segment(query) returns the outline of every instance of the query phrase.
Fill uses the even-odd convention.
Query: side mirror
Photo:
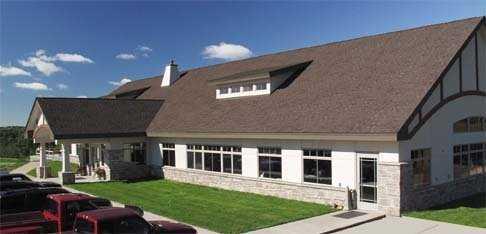
[[[144,215],[144,213],[143,209],[139,208],[141,207],[130,205],[125,205],[125,208],[131,209],[132,210],[139,215],[142,216]]]

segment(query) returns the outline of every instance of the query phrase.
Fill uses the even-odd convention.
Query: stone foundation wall
[[[325,204],[342,206],[346,208],[349,204],[348,199],[348,192],[346,188],[341,188],[326,186],[317,186],[293,183],[277,180],[254,178],[244,177],[237,175],[210,172],[190,169],[182,169],[170,167],[163,167],[163,177],[167,179],[188,183],[208,186],[237,191],[254,193],[310,202]]]
[[[106,168],[107,180],[135,180],[147,178],[152,177],[152,171],[150,166],[133,162],[121,161],[123,153],[122,150],[107,150],[107,156],[105,159]]]
[[[402,199],[401,195],[402,174],[402,169],[405,165],[401,163],[396,163],[379,162],[377,166],[377,201],[378,209],[384,212],[388,215],[397,216],[401,216],[401,205]]]
[[[486,193],[486,174],[480,174],[461,179],[456,180],[436,185],[416,189],[412,188],[411,180],[408,180],[405,186],[405,195],[406,195],[402,205],[404,210],[419,210],[428,208],[442,204],[479,193]],[[407,168],[407,172],[411,174],[411,169]]]

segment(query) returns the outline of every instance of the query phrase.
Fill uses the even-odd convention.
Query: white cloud
[[[31,73],[24,70],[20,68],[12,66],[1,66],[0,64],[0,77],[11,76],[31,76]]]
[[[109,81],[109,83],[115,86],[120,86],[125,84],[129,82],[131,82],[131,80],[127,78],[124,78],[119,81]]]
[[[137,47],[137,51],[138,50],[142,52],[150,52],[154,51],[149,47],[140,45]]]
[[[68,87],[66,84],[59,83],[58,85],[57,83],[57,88],[61,90],[65,90],[69,88]]]
[[[92,63],[94,62],[90,59],[79,54],[78,54],[59,53],[55,55],[55,59],[59,61],[65,62],[69,62],[86,63]]]
[[[53,56],[48,56],[46,50],[40,49],[35,52],[35,56],[28,57],[28,58],[23,60],[19,60],[20,64],[25,67],[31,67],[35,68],[40,72],[47,76],[49,76],[53,74],[64,70],[59,66],[54,63],[60,61],[60,62],[83,63],[94,63],[92,60],[82,55],[78,54],[62,53],[58,53]]]
[[[217,45],[212,45],[205,47],[204,51],[202,53],[205,57],[207,59],[221,59],[229,61],[247,58],[252,56],[252,52],[247,48],[245,46],[233,44],[229,44],[224,42],[221,42]]]
[[[77,98],[87,98],[87,96],[85,95],[81,95],[77,96]]]
[[[47,76],[49,76],[53,74],[58,72],[63,71],[63,69],[55,64],[46,60],[42,58],[43,55],[40,56],[42,57],[30,57],[25,60],[19,60],[19,62],[22,66],[27,67],[33,67],[37,69],[40,72]]]
[[[35,82],[29,83],[23,83],[15,82],[14,85],[14,87],[24,89],[36,90],[43,91],[50,90],[50,88],[48,88],[48,86],[42,83]]]
[[[132,60],[136,59],[136,56],[132,54],[124,53],[123,53],[116,55],[117,60],[118,59],[127,60]]]

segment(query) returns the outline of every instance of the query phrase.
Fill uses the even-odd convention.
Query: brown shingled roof
[[[163,101],[157,100],[140,100],[118,99],[80,98],[37,98],[38,103],[47,120],[55,139],[80,138],[105,137],[146,136],[146,130],[155,115],[162,105]]]
[[[396,134],[423,98],[483,19],[474,18],[361,38],[256,57],[248,59],[189,70],[170,87],[160,87],[162,76],[139,80],[125,84],[108,95],[109,97],[139,89],[148,88],[137,98],[142,99],[164,99],[164,104],[158,110],[154,103],[144,102],[136,110],[143,111],[150,110],[146,118],[142,118],[124,115],[114,123],[109,122],[110,129],[118,129],[122,132],[126,132],[128,128],[143,132],[146,126],[147,135],[154,136],[165,133],[277,133],[356,134]],[[298,76],[289,83],[268,95],[230,99],[215,99],[215,87],[209,84],[210,80],[268,68],[287,66],[312,61]],[[83,134],[104,127],[91,118],[90,122],[80,123],[77,127]],[[63,123],[75,121],[72,119],[63,119],[62,113],[58,113],[60,123],[52,131],[63,133],[64,128]],[[80,109],[93,108],[87,112],[102,112],[103,108],[78,105]],[[158,111],[153,119],[149,118],[156,108]],[[54,107],[52,112],[64,112]],[[126,109],[115,113],[124,113]],[[130,109],[130,114],[137,113]],[[102,119],[107,116],[100,114]],[[83,116],[75,119],[82,120]]]
[[[397,133],[403,124],[482,19],[478,17],[464,20],[367,37],[341,42],[294,50],[190,70],[172,86],[166,89],[160,87],[161,77],[132,82],[119,89],[126,90],[150,84],[150,88],[139,97],[146,99],[164,97],[165,103],[148,128],[149,135],[156,133],[185,133],[189,132],[208,133],[312,133],[347,134],[374,134]],[[313,61],[290,85],[275,91],[270,95],[224,100],[216,100],[214,87],[208,84],[208,80],[249,71],[306,62]]]

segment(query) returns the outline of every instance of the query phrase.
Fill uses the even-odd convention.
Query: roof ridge
[[[269,56],[301,50],[328,46],[336,44],[344,43],[352,41],[372,38],[386,35],[391,34],[422,29],[424,28],[438,26],[448,24],[457,23],[462,21],[466,21],[476,19],[481,19],[486,18],[486,16],[477,16],[464,19],[460,19],[452,21],[445,22],[425,25],[417,27],[410,28],[394,31],[387,32],[359,37],[353,38],[321,44],[298,48],[292,49],[271,53],[261,55],[244,59],[239,60],[231,61],[215,64],[199,67],[189,69],[183,71],[186,72],[202,69],[206,69],[212,67],[220,66],[232,63],[257,59],[262,57]]]
[[[156,101],[158,102],[163,101],[165,100],[153,99],[124,99],[106,98],[85,98],[67,97],[38,97],[35,99],[39,100],[43,99],[47,100],[48,99],[50,100],[55,99],[74,100],[99,100],[116,101]]]

